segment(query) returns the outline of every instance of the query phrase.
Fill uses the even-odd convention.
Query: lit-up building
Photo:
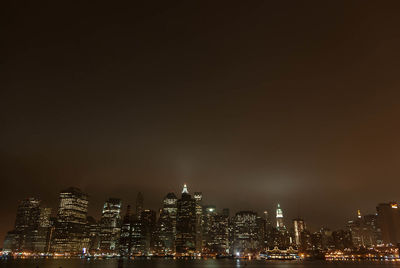
[[[60,192],[59,201],[59,206],[52,244],[52,251],[58,253],[66,253],[75,254],[82,253],[84,249],[87,249],[89,245],[89,238],[86,227],[87,221],[88,199],[87,195],[77,188],[72,187]]]
[[[383,243],[387,245],[391,244],[396,246],[400,241],[400,214],[398,204],[394,202],[389,203],[382,203],[377,206],[378,222],[378,226],[380,227],[382,236]]]
[[[203,207],[202,220],[201,219],[202,225],[202,244],[203,252],[205,252],[206,253],[210,251],[211,247],[211,246],[214,242],[213,239],[214,233],[213,235],[212,229],[214,226],[215,217],[217,214],[216,207],[212,205],[207,205]]]
[[[203,242],[202,222],[203,208],[202,203],[202,199],[203,197],[201,192],[196,192],[194,193],[194,197],[196,204],[196,252],[202,252]]]
[[[250,211],[241,211],[236,214],[233,221],[234,227],[234,235],[232,247],[232,250],[235,255],[239,255],[251,253],[255,253],[261,249],[259,231],[259,226],[257,220],[257,213]]]
[[[18,206],[15,224],[15,232],[14,230],[15,238],[14,244],[12,250],[17,251],[36,251],[35,243],[37,242],[38,238],[38,233],[40,225],[40,200],[33,198],[28,198],[21,201]]]
[[[118,247],[118,243],[120,235],[121,223],[121,213],[122,203],[120,199],[114,198],[110,198],[105,202],[102,210],[102,214],[100,224],[100,247],[103,252],[109,253],[116,252]]]
[[[130,205],[128,205],[127,208],[126,213],[124,217],[122,222],[120,235],[119,246],[119,252],[121,256],[129,256],[131,255],[132,245],[132,239],[133,217],[131,213]]]
[[[285,230],[286,230],[286,228],[284,224],[284,221],[283,212],[280,206],[280,204],[277,205],[276,214],[276,225],[277,229],[282,231]]]
[[[141,220],[143,231],[142,235],[143,235],[144,244],[144,248],[145,254],[149,254],[154,245],[155,240],[154,233],[156,225],[156,212],[152,210],[148,209],[144,209],[141,214]]]
[[[159,254],[171,254],[174,252],[175,248],[174,244],[175,240],[176,226],[177,202],[177,198],[174,193],[168,193],[163,200],[163,208],[161,209],[159,218],[156,227],[156,231],[154,245],[154,250]]]
[[[87,218],[87,226],[89,238],[89,242],[88,251],[89,253],[94,254],[98,253],[100,250],[100,236],[101,230],[100,223],[96,221],[93,217],[89,216]]]
[[[196,200],[189,194],[186,184],[184,186],[181,197],[177,202],[177,215],[176,232],[176,236],[175,243],[176,253],[181,254],[193,254],[196,250]]]
[[[299,218],[297,218],[293,220],[294,232],[295,244],[299,247],[301,244],[301,233],[305,231],[306,230],[306,226],[304,220]]]

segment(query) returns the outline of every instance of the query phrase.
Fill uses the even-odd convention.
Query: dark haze
[[[274,216],[276,203],[280,202],[288,225],[293,217],[301,216],[313,229],[322,226],[340,228],[361,209],[362,213],[374,213],[376,203],[399,199],[400,155],[400,19],[398,2],[382,1],[163,1],[132,1],[129,5],[112,1],[72,4],[67,1],[32,2],[6,1],[0,10],[2,55],[0,59],[0,175],[1,179],[0,240],[13,228],[18,201],[31,195],[39,198],[56,212],[59,191],[70,186],[78,186],[90,195],[90,215],[99,218],[102,204],[108,197],[121,197],[125,205],[133,203],[138,191],[143,192],[146,208],[158,209],[166,192],[179,193],[184,182],[191,192],[202,190],[205,204],[214,204],[219,209],[269,211]]]

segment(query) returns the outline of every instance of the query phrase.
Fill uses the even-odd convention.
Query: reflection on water
[[[152,260],[126,260],[120,261],[116,259],[102,260],[61,259],[57,260],[48,260],[38,259],[34,260],[23,259],[19,260],[4,260],[0,261],[0,267],[15,268],[148,268],[152,267],[159,268],[183,268],[187,267],[200,268],[225,268],[232,267],[259,268],[263,267],[272,268],[284,268],[288,267],[295,268],[317,268],[321,267],[334,268],[367,268],[390,267],[400,267],[400,262],[352,262],[334,262],[312,261],[281,261],[235,260],[229,259],[189,260],[156,259]]]

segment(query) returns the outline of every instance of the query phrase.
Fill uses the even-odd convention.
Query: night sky
[[[124,204],[133,204],[139,190],[143,193],[146,208],[158,209],[166,192],[179,193],[186,182],[190,192],[203,191],[204,204],[214,204],[219,209],[229,207],[232,213],[241,209],[272,212],[277,202],[281,203],[288,224],[293,217],[302,216],[313,229],[325,226],[340,228],[361,209],[362,213],[374,213],[376,204],[400,199],[400,28],[399,3],[386,1],[265,1],[203,1],[194,3],[190,1],[133,1],[128,5],[111,1],[73,4],[69,2],[12,1],[2,4],[0,19],[1,26],[0,89],[0,176],[1,180],[0,239],[13,228],[18,200],[32,196],[42,199],[44,204],[56,210],[59,190],[75,185],[90,194],[89,214],[99,219],[102,204],[108,197],[121,197]]]

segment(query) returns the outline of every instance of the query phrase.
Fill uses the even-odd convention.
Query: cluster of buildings
[[[190,194],[185,184],[179,198],[173,193],[168,193],[163,200],[161,209],[157,211],[144,208],[144,199],[141,193],[137,195],[135,207],[128,205],[123,211],[122,202],[119,198],[110,198],[104,203],[100,221],[88,216],[88,195],[76,188],[69,188],[60,192],[58,210],[53,214],[51,208],[42,207],[40,200],[33,198],[22,200],[18,206],[14,230],[7,233],[2,252],[59,255],[65,256],[78,255],[111,256],[225,256],[280,256],[287,254],[309,256],[342,256],[356,251],[371,254],[371,250],[383,249],[389,252],[399,252],[397,247],[400,242],[400,212],[396,203],[378,204],[376,214],[362,216],[359,210],[355,219],[349,221],[344,229],[332,231],[326,228],[311,232],[302,218],[293,219],[288,226],[282,209],[278,203],[275,216],[265,212],[261,215],[253,211],[240,211],[231,216],[229,209],[217,210],[216,206],[204,204],[201,191]]]

